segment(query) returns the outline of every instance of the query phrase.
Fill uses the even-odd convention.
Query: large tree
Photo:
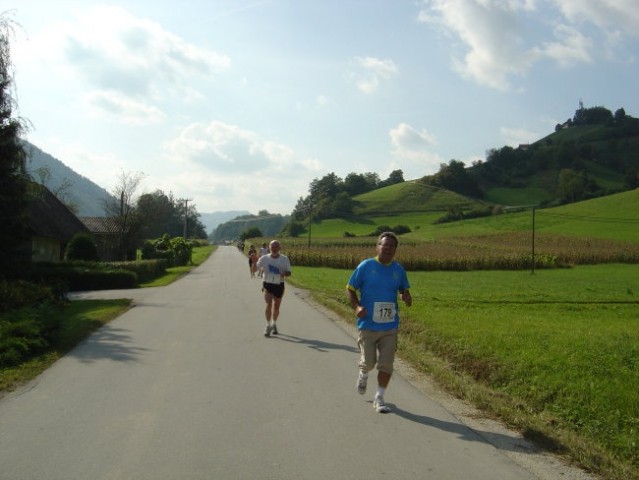
[[[140,196],[137,202],[137,211],[142,220],[142,237],[146,239],[151,239],[158,238],[167,233],[171,237],[181,236],[183,231],[183,223],[177,203],[172,194],[167,195],[161,190],[157,190],[152,193],[147,193]]]
[[[113,189],[111,198],[105,202],[105,211],[107,215],[113,218],[117,229],[118,255],[120,260],[134,260],[137,248],[141,242],[140,232],[142,224],[141,219],[135,210],[134,203],[134,198],[140,183],[144,177],[143,172],[126,172],[122,171],[118,177],[117,183]]]
[[[25,152],[19,137],[23,127],[22,121],[12,116],[15,103],[12,90],[13,85],[12,66],[10,55],[10,40],[13,34],[11,22],[4,16],[0,18],[0,226],[0,243],[2,250],[0,257],[0,277],[10,277],[17,273],[17,269],[20,260],[26,260],[29,256],[30,252],[26,245],[28,217],[27,210],[27,175],[25,171]]]
[[[166,194],[159,189],[152,193],[142,194],[137,201],[136,212],[141,222],[141,238],[150,239],[158,238],[166,234],[172,237],[184,236],[186,231],[186,238],[191,239],[196,238],[204,240],[207,236],[206,228],[202,223],[195,205],[185,200],[175,199],[172,193]]]

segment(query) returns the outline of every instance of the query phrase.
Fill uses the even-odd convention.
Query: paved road
[[[264,338],[263,302],[258,279],[250,279],[245,258],[233,247],[220,247],[205,264],[167,288],[95,293],[100,296],[134,297],[136,306],[91,336],[32,383],[0,400],[0,480],[196,479],[421,479],[528,480],[545,476],[513,460],[513,453],[524,454],[521,442],[508,434],[469,429],[445,408],[399,375],[394,377],[386,397],[395,412],[384,416],[373,411],[372,395],[358,396],[355,387],[357,353],[351,332],[302,299],[299,290],[289,287],[283,302],[279,337]],[[497,440],[499,449],[485,440]],[[556,478],[572,478],[559,472]]]

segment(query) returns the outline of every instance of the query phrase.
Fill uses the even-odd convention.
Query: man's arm
[[[403,289],[405,290],[400,291],[401,297],[406,306],[409,307],[412,305],[412,297],[408,289]]]
[[[359,300],[357,293],[354,289],[347,287],[347,295],[350,303],[354,310],[357,317],[362,318],[366,316],[366,309],[360,305]]]

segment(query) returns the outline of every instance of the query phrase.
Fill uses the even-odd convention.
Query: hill
[[[239,239],[241,234],[250,228],[258,228],[264,237],[270,237],[279,234],[290,218],[279,214],[271,214],[264,211],[257,215],[243,215],[221,224],[209,235],[209,240],[213,243],[222,243],[226,241],[233,241]]]
[[[620,109],[614,115],[604,107],[581,108],[563,125],[557,125],[554,132],[529,145],[521,145],[517,148],[507,147],[491,150],[484,162],[477,162],[464,171],[471,188],[464,190],[451,188],[459,193],[480,197],[489,202],[502,205],[555,205],[593,198],[639,187],[639,119],[628,116]],[[458,173],[452,181],[439,183],[449,188],[461,184],[459,177],[463,175]]]
[[[353,197],[355,206],[353,210],[355,216],[385,215],[412,212],[444,212],[451,208],[473,209],[484,204],[483,203],[448,190],[436,187],[417,181],[407,181],[378,189]]]
[[[521,211],[445,223],[437,223],[443,212],[417,211],[390,214],[384,213],[356,219],[328,219],[313,223],[312,232],[313,238],[336,238],[344,236],[345,232],[360,236],[370,235],[381,225],[393,226],[398,225],[408,225],[412,231],[401,237],[420,241],[456,237],[473,237],[482,235],[524,231],[532,232],[532,207]],[[639,192],[639,188],[636,189],[560,206],[535,209],[535,230],[544,233],[626,241],[639,243]],[[417,182],[405,182],[409,186]],[[377,205],[383,208],[383,203]]]
[[[36,182],[44,185],[53,192],[79,216],[83,217],[98,216],[105,216],[104,205],[111,195],[107,191],[90,180],[74,171],[59,160],[30,143],[25,141],[25,150],[27,154],[26,167],[27,171]]]
[[[238,217],[246,215],[250,215],[250,212],[241,210],[236,210],[232,211],[219,211],[207,213],[200,213],[200,220],[205,227],[209,235],[213,233],[216,228],[221,224],[228,221]]]

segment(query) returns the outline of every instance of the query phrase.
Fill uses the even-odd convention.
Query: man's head
[[[277,256],[278,256],[281,248],[280,242],[276,240],[272,240],[269,245],[269,249],[272,255]]]
[[[399,241],[397,236],[392,232],[383,232],[378,238],[377,246],[376,248],[378,260],[382,263],[389,263],[393,260]]]

